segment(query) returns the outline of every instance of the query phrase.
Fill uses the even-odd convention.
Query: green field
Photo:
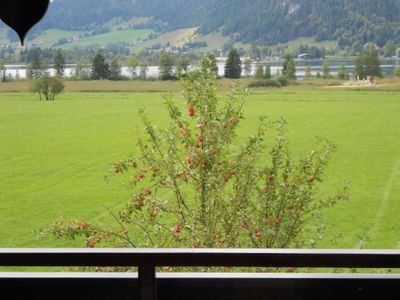
[[[41,47],[44,48],[52,47],[55,44],[61,39],[65,39],[69,40],[76,36],[79,36],[84,34],[86,32],[82,31],[71,31],[55,29],[51,29],[49,30],[43,31],[40,35],[29,41],[31,43],[35,43]]]
[[[106,183],[102,177],[109,174],[108,163],[124,158],[135,150],[134,128],[140,126],[136,112],[139,106],[145,106],[154,120],[161,126],[167,119],[161,93],[129,93],[125,92],[103,93],[65,93],[57,101],[41,102],[33,94],[1,92],[0,100],[0,247],[13,247],[76,246],[63,241],[45,240],[36,240],[32,230],[37,229],[61,216],[68,218],[84,218],[92,221],[105,212],[105,207],[114,207],[124,202],[127,192],[119,178]],[[362,246],[366,248],[400,248],[399,226],[400,198],[400,92],[377,90],[351,90],[296,87],[285,89],[256,90],[251,92],[246,110],[246,120],[242,123],[239,138],[244,138],[255,126],[258,115],[266,115],[275,120],[284,115],[289,121],[289,138],[295,150],[308,150],[315,136],[325,137],[337,143],[338,150],[332,158],[321,193],[327,193],[347,181],[351,181],[350,200],[324,212],[324,222],[328,227],[325,239],[319,247],[359,247],[361,239],[369,238]],[[333,239],[336,233],[344,234],[342,239]]]
[[[61,48],[70,49],[76,47],[85,47],[93,45],[102,45],[104,46],[110,43],[127,42],[125,43],[135,42],[139,40],[143,40],[147,38],[152,31],[152,29],[124,29],[126,30],[115,31],[111,31],[107,33],[92,36],[84,38],[82,38],[78,41],[74,41],[67,44],[61,46]]]

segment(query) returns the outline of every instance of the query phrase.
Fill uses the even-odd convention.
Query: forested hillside
[[[232,36],[235,41],[271,45],[295,39],[299,37],[314,37],[318,40],[338,40],[341,47],[350,46],[355,43],[361,43],[374,42],[381,46],[391,39],[400,44],[400,0],[266,0],[138,0],[54,0],[47,16],[42,24],[42,28],[56,28],[74,30],[92,28],[106,23],[115,17],[127,19],[137,16],[148,16],[160,22],[163,30],[169,30],[186,27],[199,26],[199,32],[205,34],[222,29],[224,35]]]

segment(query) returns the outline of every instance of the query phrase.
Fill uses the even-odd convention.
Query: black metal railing
[[[145,300],[166,299],[254,299],[269,299],[273,294],[276,299],[329,299],[349,295],[348,299],[371,299],[378,296],[379,290],[387,292],[400,288],[400,276],[391,274],[241,274],[226,273],[222,274],[196,274],[192,273],[180,274],[156,274],[156,267],[282,267],[305,268],[354,268],[375,269],[400,268],[400,251],[343,250],[245,249],[0,249],[0,267],[138,267],[138,274],[133,274],[31,273],[0,273],[0,290],[15,288],[22,298],[15,297],[12,299],[32,299],[32,293],[40,295],[40,299],[47,299],[46,294],[53,293],[52,288],[58,287],[66,292],[57,296],[53,295],[54,299],[65,299],[72,297],[68,293],[73,292],[74,299],[89,299],[81,293],[86,285],[88,295],[93,295],[93,299],[133,299]],[[113,298],[105,298],[109,291]]]

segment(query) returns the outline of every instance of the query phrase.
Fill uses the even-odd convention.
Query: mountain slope
[[[327,40],[340,39],[341,47],[349,46],[356,42],[361,43],[374,42],[381,46],[391,39],[400,44],[400,0],[387,0],[383,1],[369,0],[219,0],[70,0],[54,0],[47,15],[40,26],[44,29],[53,28],[73,30],[92,29],[105,24],[115,17],[126,19],[139,16],[148,16],[160,22],[162,29],[169,30],[187,27],[199,26],[199,32],[205,34],[222,30],[225,35],[232,36],[234,41],[271,45],[295,39],[299,37],[314,37],[318,40]]]

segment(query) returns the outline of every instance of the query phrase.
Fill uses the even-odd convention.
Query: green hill
[[[389,40],[393,40],[396,44],[400,44],[400,0],[387,0],[383,1],[367,0],[255,0],[248,1],[238,0],[150,0],[54,0],[50,6],[48,13],[40,24],[32,33],[31,37],[35,37],[45,30],[55,29],[70,32],[82,31],[94,35],[115,31],[115,25],[124,24],[119,30],[136,29],[150,29],[155,32],[164,33],[186,28],[198,28],[197,34],[203,36],[221,33],[233,43],[241,42],[249,44],[268,45],[274,45],[287,42],[301,38],[312,38],[316,41],[338,41],[339,47],[343,49],[362,45],[369,42],[382,46]],[[17,39],[11,33],[7,37]],[[142,20],[133,23],[129,20]]]
[[[256,0],[247,1],[237,0],[205,0],[201,1],[187,0],[154,0],[150,1],[140,0],[55,0],[52,5],[42,25],[43,28],[55,28],[73,30],[88,30],[105,24],[114,18],[128,19],[139,16],[152,17],[153,23],[148,26],[157,26],[166,31],[189,27],[199,27],[199,32],[205,34],[211,33],[222,29],[224,35],[233,36],[235,41],[272,45],[303,37],[313,37],[317,40],[340,40],[341,46],[350,45],[355,42],[365,43],[374,42],[381,46],[391,39],[400,44],[400,0],[387,0],[383,1],[367,0]]]

